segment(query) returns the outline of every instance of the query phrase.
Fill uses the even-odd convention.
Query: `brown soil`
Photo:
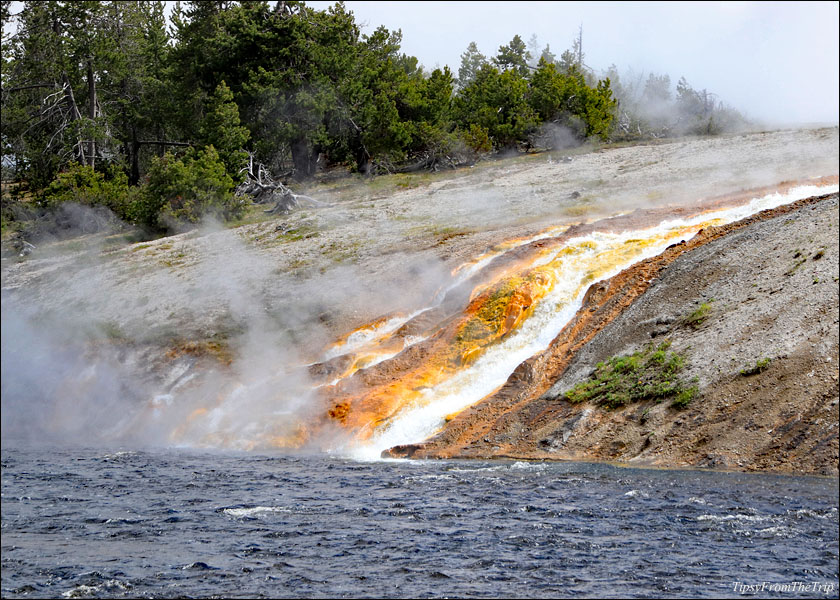
[[[784,206],[726,226],[707,229],[688,242],[634,266],[591,288],[578,315],[558,336],[547,351],[523,363],[498,392],[452,419],[441,433],[427,442],[392,448],[389,455],[419,458],[495,458],[604,460],[673,467],[701,467],[838,475],[838,220],[837,193]],[[595,364],[612,356],[628,354],[652,341],[668,339],[687,358],[686,377],[697,377],[701,394],[683,411],[664,403],[647,402],[612,410],[562,400],[563,393],[590,375]],[[705,301],[712,307],[709,317],[697,328],[687,326],[684,318]],[[754,375],[742,375],[760,359],[771,358],[769,368]]]

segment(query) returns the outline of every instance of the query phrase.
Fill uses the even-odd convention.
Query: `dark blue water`
[[[836,597],[838,580],[838,481],[833,479],[679,471],[636,470],[597,464],[445,461],[361,463],[327,457],[258,456],[169,451],[2,449],[2,597],[414,597]],[[736,584],[765,586],[756,594]],[[796,592],[772,587],[785,584]]]

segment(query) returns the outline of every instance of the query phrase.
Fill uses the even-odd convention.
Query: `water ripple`
[[[807,580],[837,586],[838,536],[837,479],[678,471],[648,471],[593,464],[449,461],[360,463],[331,458],[158,451],[111,452],[4,448],[2,478],[2,597],[428,597],[565,597],[582,596],[709,597],[732,596],[732,582]]]

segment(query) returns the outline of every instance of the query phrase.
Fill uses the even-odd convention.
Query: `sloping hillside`
[[[685,466],[837,475],[838,460],[838,202],[835,194],[770,211],[716,231],[705,231],[683,247],[671,248],[662,256],[633,267],[590,291],[588,302],[546,353],[523,364],[499,393],[454,418],[443,432],[426,443],[392,449],[392,455],[423,457],[511,457],[557,459],[609,460],[664,466]],[[698,392],[685,409],[652,399],[612,409],[594,401],[573,403],[564,396],[577,385],[593,378],[598,363],[662,345],[667,339],[669,351],[685,359],[678,377],[695,383]],[[601,323],[622,311],[582,344],[589,322]]]

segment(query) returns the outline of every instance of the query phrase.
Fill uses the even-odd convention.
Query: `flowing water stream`
[[[740,204],[612,232],[609,219],[578,236],[567,226],[551,228],[536,236],[504,243],[454,270],[450,281],[439,289],[428,305],[404,314],[387,315],[344,336],[326,349],[318,362],[305,368],[321,367],[323,372],[311,385],[312,401],[334,406],[328,414],[351,434],[330,450],[342,456],[373,458],[394,445],[419,442],[438,432],[448,418],[499,389],[520,363],[545,349],[581,307],[583,297],[592,284],[609,278],[635,263],[660,253],[668,246],[691,238],[701,229],[737,221],[750,215],[804,198],[838,190],[838,185],[800,185],[778,192],[765,194]],[[211,404],[192,412],[172,440],[176,443],[191,446],[223,446],[244,449],[298,446],[309,441],[312,424],[287,411],[249,420],[238,401],[261,388],[284,388],[276,378],[268,377],[256,382],[241,382],[231,394],[219,394]],[[463,297],[460,303],[450,300],[460,292]]]

